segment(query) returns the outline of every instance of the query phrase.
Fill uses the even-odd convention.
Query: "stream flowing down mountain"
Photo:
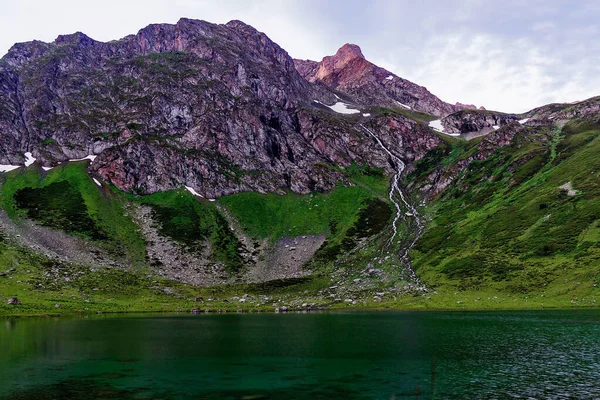
[[[411,228],[411,224],[407,222],[407,227],[408,231],[406,237],[402,242],[400,246],[399,256],[408,273],[411,280],[417,284],[421,284],[410,262],[409,253],[423,233],[425,227],[422,219],[416,208],[412,205],[407,197],[402,190],[399,183],[406,166],[404,162],[397,156],[392,153],[383,143],[376,134],[362,124],[360,124],[361,128],[374,138],[380,147],[390,156],[393,165],[396,172],[393,177],[390,187],[389,196],[390,201],[394,204],[396,210],[396,214],[392,223],[393,234],[387,243],[387,246],[393,245],[395,237],[397,236],[397,223],[401,218],[412,217],[416,225],[416,228]],[[396,197],[400,198],[401,202],[408,211],[403,215],[401,206]]]

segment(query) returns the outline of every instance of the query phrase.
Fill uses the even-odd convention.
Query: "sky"
[[[97,40],[106,41],[117,39],[136,32],[150,23],[174,23],[181,17],[201,19],[218,24],[237,18],[265,33],[295,58],[321,60],[324,56],[334,54],[345,42],[358,44],[367,59],[404,78],[426,87],[444,101],[467,103],[507,112],[522,112],[548,103],[580,101],[600,93],[600,0],[419,0],[146,0],[0,0],[0,54],[4,55],[14,43],[32,40],[53,41],[58,35],[80,31]]]

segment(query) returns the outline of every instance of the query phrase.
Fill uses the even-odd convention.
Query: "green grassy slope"
[[[186,247],[190,251],[196,251],[201,249],[205,242],[210,242],[212,250],[211,258],[224,264],[229,273],[235,273],[243,267],[243,260],[240,255],[241,243],[231,231],[226,220],[213,204],[207,201],[199,201],[186,190],[182,189],[173,191],[159,192],[151,195],[139,196],[129,195],[131,199],[139,204],[152,206],[154,219],[158,222],[161,235],[170,238]]]
[[[386,199],[388,181],[382,171],[353,165],[342,170],[354,186],[340,186],[329,193],[319,193],[303,196],[290,193],[282,196],[245,193],[224,197],[215,203],[197,199],[184,189],[142,196],[125,194],[108,185],[97,186],[86,172],[86,162],[66,163],[45,173],[36,165],[3,175],[0,205],[16,223],[21,223],[21,217],[27,217],[42,225],[84,238],[115,255],[126,255],[134,267],[126,270],[68,263],[46,257],[24,248],[8,238],[0,242],[0,279],[0,314],[54,314],[73,313],[188,310],[199,306],[217,310],[258,309],[273,310],[272,302],[254,300],[245,305],[230,302],[233,296],[248,293],[252,296],[276,296],[284,301],[312,301],[321,305],[325,301],[317,292],[329,285],[334,262],[354,248],[359,242],[382,234],[392,213]],[[218,207],[223,207],[235,218],[250,237],[271,240],[309,234],[324,234],[327,241],[311,264],[314,275],[309,278],[281,280],[257,285],[229,285],[210,288],[198,288],[157,277],[145,259],[145,244],[135,220],[128,211],[135,204],[150,206],[159,232],[186,247],[188,251],[196,251],[208,241],[212,250],[211,259],[223,262],[232,274],[242,266],[240,244]],[[369,247],[358,257],[353,257],[354,265],[361,268],[380,252],[376,247]],[[24,303],[15,308],[6,304],[6,298],[17,296]],[[193,300],[197,296],[215,299],[209,304],[199,305]]]
[[[314,193],[309,195],[240,193],[211,202],[197,199],[184,189],[145,196],[124,194],[106,185],[98,187],[87,174],[85,162],[69,163],[45,172],[35,165],[3,175],[0,203],[12,219],[27,216],[41,224],[87,239],[108,251],[126,257],[135,268],[127,271],[59,262],[25,249],[4,237],[0,242],[0,271],[11,271],[0,279],[0,297],[18,296],[25,303],[16,308],[1,302],[0,314],[34,314],[139,311],[178,311],[197,307],[215,310],[272,310],[275,299],[282,304],[314,303],[342,308],[477,309],[504,308],[579,307],[595,306],[600,292],[600,160],[600,125],[574,121],[562,127],[529,128],[484,160],[473,160],[446,190],[423,210],[430,223],[411,255],[420,278],[432,291],[419,294],[407,288],[396,256],[383,248],[392,211],[387,200],[388,181],[382,171],[353,165],[342,170],[354,186],[340,186],[329,193]],[[232,274],[241,268],[240,245],[220,210],[224,208],[251,238],[271,241],[300,235],[323,234],[327,240],[308,266],[315,272],[311,277],[276,281],[255,285],[237,284],[202,289],[156,277],[145,259],[145,245],[138,226],[127,212],[131,204],[150,205],[160,233],[195,251],[207,241],[211,244],[213,260],[223,262]],[[467,142],[446,136],[444,142],[416,164],[414,172],[405,179],[417,188],[433,170],[443,168],[450,170],[477,154],[482,137]],[[244,305],[230,299],[248,292],[252,301]],[[382,271],[382,279],[365,275],[365,271],[374,267]],[[388,293],[381,302],[372,295],[384,291]],[[199,304],[193,300],[199,296],[213,301]],[[345,302],[346,297],[360,299],[354,306]]]
[[[9,216],[17,221],[20,216],[26,216],[45,226],[61,230],[73,235],[90,239],[97,245],[119,258],[124,258],[132,265],[138,267],[144,265],[145,255],[145,246],[137,226],[128,216],[119,195],[106,186],[100,189],[89,176],[86,170],[87,161],[62,164],[45,173],[36,163],[25,169],[19,169],[4,175],[0,193],[0,203]]]
[[[597,287],[600,282],[600,186],[598,180],[600,169],[600,126],[571,123],[562,128],[534,129],[517,135],[510,146],[502,148],[484,161],[474,161],[459,176],[430,207],[431,222],[412,254],[419,274],[426,283],[444,293],[474,293],[477,298],[484,298],[501,293],[506,301],[528,300],[547,305],[569,305],[590,306],[600,299],[600,292]],[[475,144],[461,144],[444,153],[459,152],[467,155]],[[569,182],[575,191],[570,193],[559,187]],[[424,159],[421,165],[434,164],[430,160]],[[428,168],[416,169],[424,175]],[[439,154],[432,154],[428,157],[440,158]],[[412,175],[412,179],[418,180],[419,176]]]
[[[350,180],[354,181],[355,185],[346,187],[341,185],[329,193],[315,193],[307,195],[298,195],[291,192],[283,196],[274,194],[261,194],[253,192],[241,193],[221,198],[218,202],[225,206],[237,219],[250,236],[261,239],[268,238],[275,240],[285,236],[297,236],[305,234],[316,234],[329,233],[331,239],[338,232],[344,232],[349,229],[357,218],[357,213],[368,199],[384,199],[386,195],[388,182],[380,170],[360,168],[356,166],[351,166],[345,171]]]

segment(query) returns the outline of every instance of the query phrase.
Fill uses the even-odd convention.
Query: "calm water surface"
[[[0,320],[0,398],[13,399],[155,399],[351,399],[540,398],[600,398],[600,311],[546,311],[542,312],[504,312],[460,313],[456,312],[328,314],[158,316],[140,316],[63,319],[22,319]]]

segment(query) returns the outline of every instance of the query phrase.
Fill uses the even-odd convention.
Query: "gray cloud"
[[[495,109],[519,112],[550,102],[570,102],[600,94],[600,45],[596,39],[600,30],[600,2],[577,0],[567,1],[553,0],[505,1],[459,0],[452,1],[424,0],[417,4],[413,1],[395,0],[222,0],[218,1],[194,0],[105,0],[100,2],[25,0],[0,0],[0,52],[4,54],[14,42],[36,39],[51,41],[59,34],[81,31],[98,40],[113,40],[135,32],[149,23],[164,22],[174,23],[183,16],[221,23],[238,18],[263,31],[295,57],[317,59],[335,52],[343,43],[352,42],[359,44],[367,58],[401,76],[425,86],[446,101],[469,102]]]

